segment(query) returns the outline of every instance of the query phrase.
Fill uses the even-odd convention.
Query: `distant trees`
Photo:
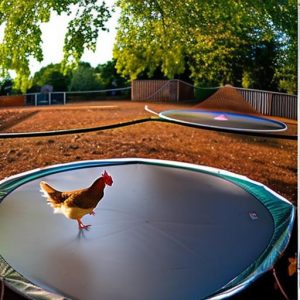
[[[60,15],[64,13],[68,15],[75,11],[73,19],[69,22],[65,38],[64,49],[64,57],[62,62],[64,70],[76,67],[85,49],[95,50],[98,35],[100,30],[107,30],[104,25],[111,15],[105,1],[75,0],[65,0],[59,1],[47,0],[39,1],[17,0],[0,0],[0,25],[4,26],[4,37],[0,44],[0,77],[3,77],[7,70],[14,70],[17,75],[14,84],[24,92],[30,84],[29,78],[30,74],[29,61],[33,58],[40,62],[43,60],[42,45],[42,33],[40,25],[49,21],[52,13],[56,13]]]
[[[81,62],[76,69],[72,72],[72,76],[70,81],[69,90],[72,91],[87,91],[100,89],[102,88],[101,84],[96,75],[94,68],[93,69],[89,63]]]
[[[41,68],[40,70],[35,73],[32,79],[32,86],[30,90],[32,92],[39,92],[41,88],[45,85],[51,85],[55,91],[67,91],[70,84],[71,78],[71,72],[66,73],[68,74],[64,74],[61,70],[61,64],[50,64],[46,66]]]
[[[32,86],[28,91],[31,92],[40,92],[41,88],[46,85],[52,85],[54,91],[86,91],[106,89],[111,89],[119,87],[124,87],[129,85],[128,80],[122,77],[116,72],[115,65],[116,61],[112,60],[98,65],[94,68],[87,62],[80,62],[77,68],[72,71],[70,71],[66,74],[62,73],[61,64],[50,64],[42,68],[36,72],[31,80]]]
[[[142,77],[151,77],[157,74],[161,77],[172,78],[188,75],[196,85],[218,85],[228,83],[245,86],[286,91],[296,93],[297,86],[297,0],[270,0],[266,1],[256,0],[189,0],[185,1],[155,0],[140,1],[132,0],[116,0],[115,3],[121,10],[114,53],[118,73],[131,79]],[[29,59],[43,61],[41,24],[50,21],[51,13],[71,15],[75,11],[73,18],[68,25],[63,51],[64,55],[61,66],[65,75],[68,69],[73,71],[74,78],[70,85],[74,90],[83,78],[82,73],[90,77],[92,87],[100,80],[100,85],[105,86],[110,80],[94,75],[91,68],[78,66],[85,49],[95,50],[99,30],[107,30],[105,24],[111,14],[110,10],[105,0],[69,0],[55,1],[1,0],[0,5],[0,24],[4,29],[4,36],[0,43],[0,76],[4,79],[9,69],[16,72],[15,86],[25,92],[30,84]],[[52,81],[62,75],[57,72]]]
[[[96,74],[99,81],[103,89],[111,89],[121,87],[125,87],[129,85],[130,85],[128,78],[128,76],[124,78],[119,74],[117,72],[115,65],[116,65],[116,61],[114,59],[103,64],[98,64],[95,69]]]
[[[0,81],[0,95],[8,95],[12,93],[13,87],[13,80],[9,77],[8,77],[4,78],[4,79]]]

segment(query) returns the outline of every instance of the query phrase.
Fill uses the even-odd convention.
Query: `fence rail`
[[[26,94],[26,105],[35,105],[33,106],[42,105],[63,104],[66,104],[66,92],[52,92],[48,93],[38,93]]]
[[[135,101],[142,101],[146,100],[150,101],[167,102],[176,102],[180,101],[194,98],[194,86],[183,81],[175,79],[171,80],[136,80],[132,81],[131,86],[131,99]]]
[[[265,115],[275,116],[287,118],[297,120],[298,114],[297,96],[293,95],[283,94],[285,93],[279,93],[268,91],[255,90],[251,89],[235,88],[240,92],[247,102],[248,102],[259,112]]]
[[[102,99],[126,99],[130,98],[129,92],[131,88],[131,100],[137,100],[162,101],[181,101],[187,99],[196,99],[201,100],[197,96],[200,92],[202,101],[218,90],[218,87],[212,88],[198,88],[188,83],[178,80],[134,80],[131,87],[108,90],[77,92],[62,92],[42,93],[26,94],[26,105],[40,105],[63,104],[75,101]],[[235,87],[249,104],[259,112],[265,115],[282,117],[297,120],[298,116],[298,105],[297,96],[274,92],[250,89],[239,88]]]
[[[64,104],[73,102],[84,101],[110,100],[121,100],[126,98],[129,99],[129,94],[131,87],[126,87],[124,88],[118,88],[101,90],[85,91],[77,91],[59,92],[37,93],[30,93],[25,95],[26,99],[26,105],[41,105]]]

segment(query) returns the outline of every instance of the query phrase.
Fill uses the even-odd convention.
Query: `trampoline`
[[[272,267],[287,245],[294,219],[294,207],[286,200],[263,185],[245,177],[222,170],[191,164],[168,161],[141,159],[113,159],[69,163],[35,170],[0,181],[0,233],[1,237],[0,254],[0,275],[5,284],[27,297],[44,297],[43,299],[127,299],[190,299],[224,298],[236,293]],[[93,225],[89,230],[78,230],[77,223],[53,212],[41,195],[39,188],[40,181],[44,180],[61,190],[75,189],[88,186],[104,169],[113,177],[114,185],[105,190],[105,195],[95,210],[96,216],[84,216],[83,221]]]
[[[235,131],[242,132],[267,132],[265,133],[283,131],[287,129],[287,127],[285,123],[269,119],[263,117],[231,112],[211,111],[195,109],[182,109],[180,110],[170,110],[159,113],[159,117],[163,119],[180,123],[187,124],[214,129],[222,129]]]

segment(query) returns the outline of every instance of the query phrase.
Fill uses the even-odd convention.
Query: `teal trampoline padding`
[[[230,182],[246,191],[257,199],[264,205],[271,215],[274,223],[274,230],[269,244],[257,259],[242,272],[225,285],[206,298],[211,299],[217,298],[221,299],[235,294],[250,284],[259,276],[273,267],[276,261],[286,248],[290,237],[295,215],[295,209],[293,205],[285,199],[265,186],[246,177],[222,170],[180,162],[132,158],[134,159],[118,159],[86,161],[70,163],[34,170],[11,177],[0,182],[0,204],[3,199],[17,188],[36,179],[53,174],[69,171],[88,168],[112,166],[132,165],[137,164],[153,166],[159,166],[202,173],[220,178]],[[3,277],[8,284],[20,292],[26,294],[28,286],[30,286],[29,296],[41,293],[41,288],[33,285],[10,267],[2,256],[0,251],[0,276]],[[35,299],[51,299],[52,293],[46,292],[40,295]],[[15,282],[21,282],[15,286]]]
[[[220,290],[215,295],[219,300],[220,294],[229,295],[233,295],[253,282],[261,275],[272,268],[277,260],[285,250],[290,239],[295,217],[295,209],[292,204],[265,186],[256,182],[246,179],[242,179],[235,176],[223,175],[219,175],[220,176],[240,186],[258,199],[265,205],[272,215],[274,222],[274,232],[269,245],[261,256],[242,273]],[[214,299],[213,295],[211,298]]]

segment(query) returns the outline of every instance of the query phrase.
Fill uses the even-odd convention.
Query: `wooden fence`
[[[164,101],[175,102],[186,100],[199,99],[198,94],[204,91],[207,92],[203,95],[210,96],[213,92],[218,90],[218,88],[197,88],[190,84],[180,80],[133,80],[131,86],[131,99],[137,101],[142,100],[164,102]],[[248,102],[259,112],[265,115],[276,116],[297,120],[298,114],[298,109],[297,96],[274,92],[249,89],[235,88],[240,92],[247,102]],[[206,98],[201,96],[202,101]]]
[[[134,80],[131,84],[131,100],[137,101],[141,100],[156,101],[161,102],[170,101],[170,102],[194,99],[194,89],[193,85],[184,82],[180,80]]]
[[[21,95],[13,95],[11,96],[0,96],[0,107],[4,107],[19,106],[24,106],[25,104],[25,96]]]
[[[275,116],[287,118],[297,120],[298,115],[298,111],[297,96],[274,92],[257,90],[249,89],[236,88],[242,95],[246,100],[248,102],[259,112],[265,115]]]

